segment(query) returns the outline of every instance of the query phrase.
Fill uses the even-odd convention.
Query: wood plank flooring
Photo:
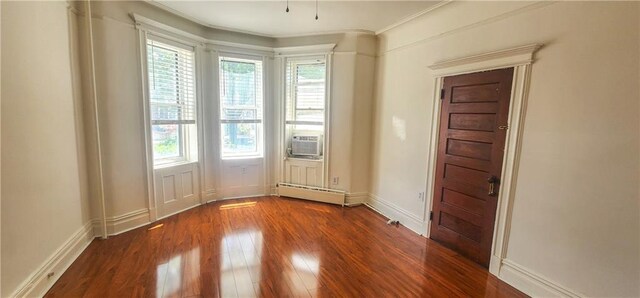
[[[525,295],[489,274],[487,270],[452,251],[401,226],[387,226],[385,218],[363,206],[351,208],[277,197],[266,197],[217,202],[198,207],[141,228],[105,240],[95,239],[47,293],[46,297],[344,297],[525,297]]]

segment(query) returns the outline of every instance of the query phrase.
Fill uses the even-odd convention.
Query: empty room
[[[206,1],[148,0],[142,1],[0,1],[0,297],[640,297],[640,1],[330,1],[326,0]]]

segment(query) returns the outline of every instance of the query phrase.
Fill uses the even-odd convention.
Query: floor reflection
[[[183,288],[189,288],[193,283],[198,283],[200,274],[199,271],[199,266],[192,266],[200,263],[200,248],[196,247],[182,254],[177,255],[169,259],[168,261],[157,266],[156,297],[162,297],[178,295],[180,294]],[[189,272],[183,272],[186,267]]]
[[[385,220],[365,207],[346,208],[274,197],[212,203],[160,221],[156,224],[92,243],[56,283],[46,297],[298,297],[320,296],[325,297],[524,297],[524,295],[488,273],[485,269],[453,252],[404,228],[386,225]]]
[[[320,263],[317,257],[306,254],[298,253],[294,253],[291,257],[291,262],[295,270],[298,275],[308,290],[317,289],[319,286],[318,278],[320,266]]]
[[[256,289],[260,281],[261,269],[262,262],[261,257],[263,242],[263,236],[261,231],[250,230],[232,233],[224,236],[221,246],[221,260],[220,289],[222,297],[253,297],[258,296]]]

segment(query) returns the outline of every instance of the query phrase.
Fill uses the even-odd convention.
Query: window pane
[[[298,83],[325,81],[325,72],[326,68],[324,63],[315,63],[311,64],[297,64],[297,77]]]
[[[224,106],[257,106],[256,97],[256,77],[256,65],[253,63],[240,62],[223,60],[221,64],[222,68],[221,89],[222,102]]]
[[[196,124],[195,71],[195,53],[193,49],[179,47],[167,42],[156,40],[157,36],[147,39],[147,65],[150,116],[151,123],[154,164],[166,164],[170,162],[197,161],[197,129]]]
[[[152,125],[152,135],[153,145],[154,159],[158,159],[177,158],[181,156],[181,151],[180,136],[181,134],[180,129],[180,125]]]
[[[180,107],[176,105],[170,104],[151,104],[151,119],[156,120],[180,120],[179,116],[180,114]]]
[[[296,110],[296,120],[299,121],[308,121],[323,122],[324,120],[324,111],[322,110]]]
[[[296,109],[323,109],[324,107],[325,89],[324,84],[313,84],[309,85],[300,85],[296,86]]]
[[[176,103],[176,98],[178,91],[177,85],[175,80],[178,69],[178,53],[175,51],[156,46],[150,46],[148,50],[149,66],[150,100],[153,102]]]
[[[222,157],[257,156],[262,153],[262,110],[263,100],[262,61],[256,60],[231,57],[220,57],[219,63],[220,67],[220,111],[221,119]],[[247,123],[228,123],[234,120],[241,120]]]
[[[236,155],[254,155],[258,154],[258,129],[261,124],[253,123],[222,123],[222,134],[223,138],[222,143],[223,150],[223,155],[231,156]]]
[[[323,125],[293,125],[293,127],[292,127],[294,131],[305,132],[315,132],[322,133],[324,132],[324,128]]]
[[[260,119],[258,118],[257,117],[257,113],[256,109],[223,109],[223,115],[222,119],[227,120],[249,120]]]

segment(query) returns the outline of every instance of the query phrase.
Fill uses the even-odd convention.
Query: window
[[[192,161],[197,161],[197,139],[194,60],[194,49],[169,41],[154,37],[150,37],[147,41],[147,61],[150,113],[154,166],[162,166],[173,163]]]
[[[287,89],[286,93],[287,97],[287,118],[286,124],[291,127],[294,131],[309,131],[324,132],[325,108],[326,72],[326,64],[324,59],[293,59],[287,61],[286,73]]]
[[[221,56],[219,59],[220,85],[221,153],[221,158],[261,157],[263,150],[263,79],[262,60],[255,60]]]

